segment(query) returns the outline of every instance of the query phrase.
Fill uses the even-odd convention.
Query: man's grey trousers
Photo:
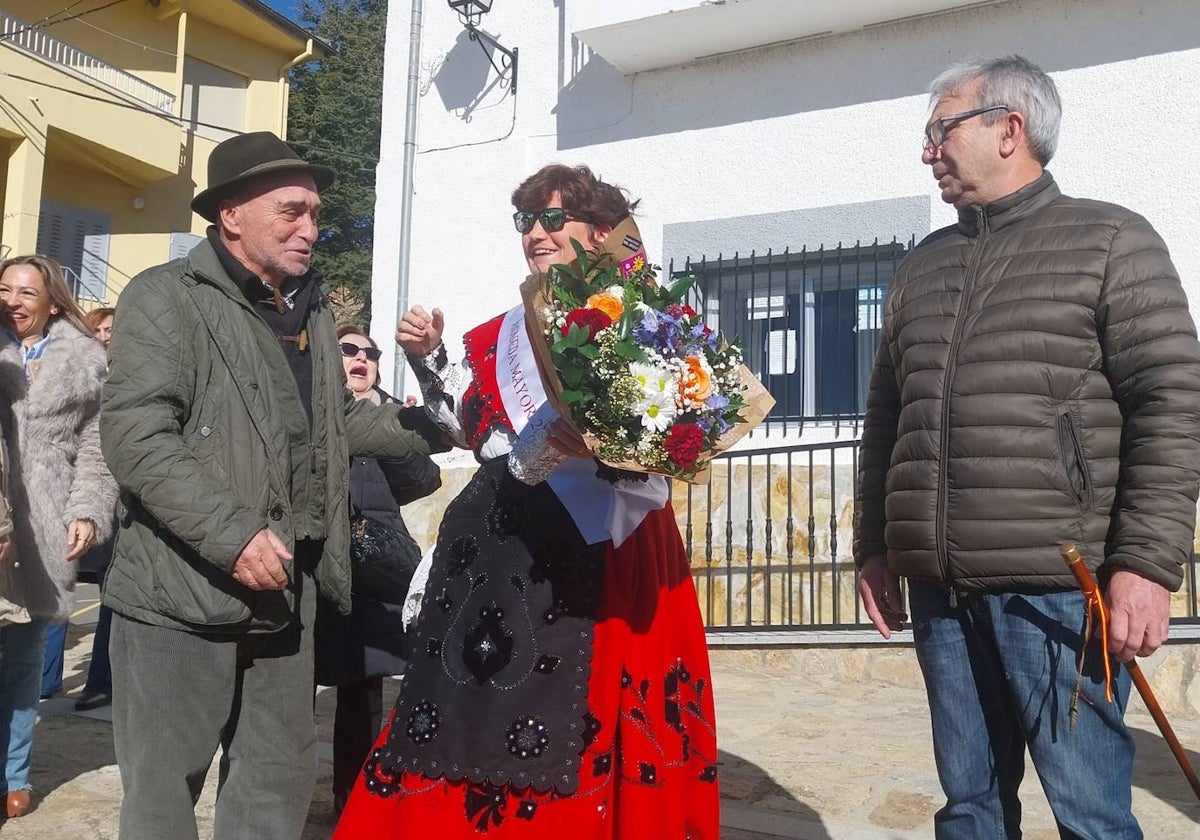
[[[198,835],[194,808],[218,746],[222,748],[213,840],[298,840],[303,829],[316,777],[316,740],[313,711],[313,636],[316,590],[312,577],[295,569],[292,586],[298,587],[299,616],[280,633],[227,636],[203,635],[149,625],[114,614],[111,635],[114,743],[124,790],[120,819],[120,840],[196,840]]]

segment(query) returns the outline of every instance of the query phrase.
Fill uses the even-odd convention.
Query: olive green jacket
[[[242,549],[259,530],[268,527],[292,550],[299,538],[324,535],[324,549],[314,574],[322,594],[348,613],[350,604],[348,477],[350,456],[401,456],[432,451],[425,438],[401,427],[396,407],[354,400],[346,389],[333,318],[323,295],[315,295],[307,326],[313,368],[309,492],[293,494],[293,449],[289,444],[285,412],[304,413],[298,388],[276,336],[224,270],[210,243],[201,241],[186,258],[149,269],[134,278],[119,299],[100,423],[103,453],[122,490],[123,511],[103,598],[114,611],[135,620],[178,629],[223,633],[281,630],[292,618],[294,591],[253,591],[232,579],[231,570]],[[308,510],[293,510],[293,498],[313,498]],[[320,529],[314,534],[313,516],[324,514]]]

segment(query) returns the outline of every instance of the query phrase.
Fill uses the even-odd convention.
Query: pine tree
[[[339,322],[363,322],[369,317],[374,217],[376,164],[379,154],[381,129],[383,69],[387,0],[302,0],[301,19],[315,34],[333,47],[333,52],[322,60],[294,67],[290,75],[289,139],[308,160],[336,168],[338,180],[322,194],[321,234],[313,260],[338,311]]]

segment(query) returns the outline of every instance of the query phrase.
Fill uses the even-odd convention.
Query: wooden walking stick
[[[1134,659],[1125,664],[1138,691],[1196,796],[1200,800],[1200,780],[1190,762],[1185,751],[1160,706],[1144,674]],[[1107,648],[1107,610],[1101,593],[1093,576],[1086,566],[1075,542],[1069,541],[1061,544],[1060,553],[1077,580],[1087,600],[1089,630],[1091,626],[1091,615],[1094,610],[1099,617],[1104,647],[1106,675],[1109,679],[1108,698],[1111,703],[1111,676],[1109,663],[1112,657]]]

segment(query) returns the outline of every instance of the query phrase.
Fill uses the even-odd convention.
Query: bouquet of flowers
[[[627,247],[636,242],[636,251],[623,259],[611,250],[588,253],[576,242],[576,264],[553,267],[545,278],[530,278],[523,287],[530,333],[548,395],[560,413],[574,424],[598,460],[620,469],[661,474],[695,483],[707,481],[707,462],[760,423],[775,402],[742,362],[742,351],[736,341],[727,343],[684,301],[696,278],[682,278],[660,286],[640,247],[640,239],[618,229],[609,236]]]

